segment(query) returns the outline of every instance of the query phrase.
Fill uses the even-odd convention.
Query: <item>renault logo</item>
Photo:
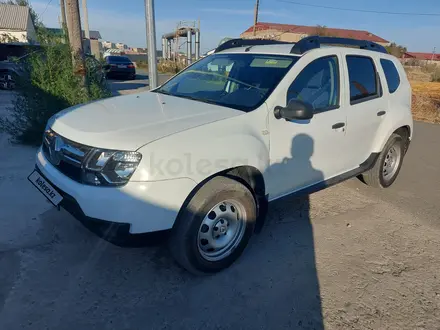
[[[59,165],[63,157],[63,153],[62,150],[65,146],[64,142],[62,138],[58,136],[56,136],[49,149],[50,157],[51,161],[53,165]]]

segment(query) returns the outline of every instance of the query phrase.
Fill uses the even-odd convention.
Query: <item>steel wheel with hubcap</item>
[[[365,183],[373,187],[386,188],[390,186],[396,179],[401,168],[404,154],[404,144],[402,138],[399,134],[393,133],[385,145],[382,151],[379,155],[373,168],[362,174],[362,178]]]
[[[383,166],[383,178],[385,182],[389,181],[393,178],[400,167],[402,147],[401,149],[399,144],[393,144],[389,149],[384,159]]]
[[[257,214],[256,202],[252,193],[246,186],[230,178],[218,176],[205,183],[192,197],[181,211],[171,232],[169,243],[171,253],[179,264],[194,274],[213,273],[228,267],[241,255],[254,231]]]
[[[244,233],[245,227],[244,219],[246,216],[246,212],[243,206],[237,201],[228,200],[219,203],[212,208],[205,216],[199,229],[198,238],[198,245],[199,251],[203,258],[209,261],[221,260],[230,254],[235,248],[240,241]]]

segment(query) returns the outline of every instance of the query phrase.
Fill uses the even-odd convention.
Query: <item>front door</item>
[[[276,119],[271,112],[269,115],[270,141],[270,166],[267,171],[269,199],[274,199],[330,178],[348,170],[347,165],[343,155],[345,144],[346,114],[340,102],[341,82],[341,73],[338,56],[332,55],[316,59],[305,65],[287,89],[283,106],[287,105],[290,100],[299,100],[311,104],[314,109],[314,117],[310,120],[287,121],[283,119]]]

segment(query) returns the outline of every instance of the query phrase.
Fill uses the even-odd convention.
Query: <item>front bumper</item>
[[[148,182],[130,182],[122,187],[99,187],[84,185],[72,180],[59,171],[47,161],[40,148],[37,154],[36,165],[38,170],[64,197],[61,206],[81,221],[102,221],[114,223],[113,227],[123,232],[127,231],[131,234],[145,233],[166,230],[172,227],[179,211],[187,197],[197,184],[193,181],[185,178],[172,180]]]

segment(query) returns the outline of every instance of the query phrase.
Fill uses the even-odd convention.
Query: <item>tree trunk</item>
[[[81,76],[83,85],[86,86],[86,74],[85,59],[83,50],[82,37],[80,14],[78,0],[66,0],[67,6],[67,11],[68,19],[70,23],[69,30],[69,37],[70,45],[72,53],[73,65],[73,69],[75,74]]]

